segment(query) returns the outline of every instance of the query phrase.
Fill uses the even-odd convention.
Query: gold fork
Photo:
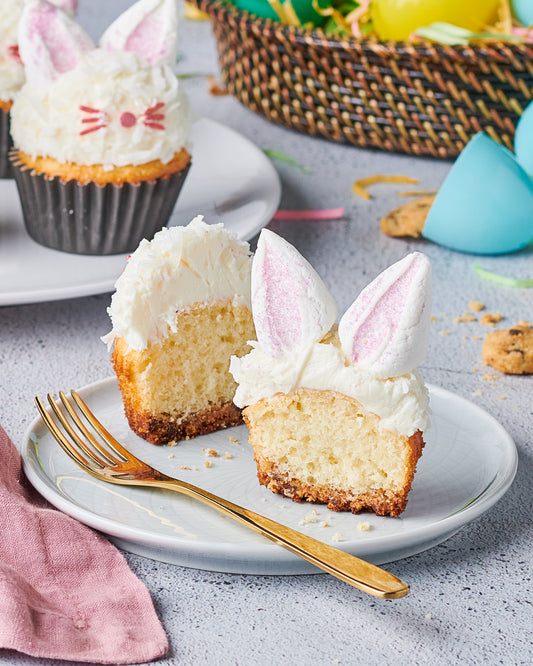
[[[63,429],[59,427],[38,396],[35,401],[44,422],[54,437],[67,454],[88,473],[101,480],[112,483],[139,486],[153,486],[185,494],[211,506],[284,547],[332,575],[369,594],[386,599],[401,598],[409,593],[409,586],[385,570],[249,510],[188,483],[165,475],[137,458],[123,447],[94,416],[77,392],[71,390],[71,395],[80,412],[92,427],[91,432],[63,391],[59,391],[61,402],[70,417],[71,422],[50,393],[47,397],[52,410]]]

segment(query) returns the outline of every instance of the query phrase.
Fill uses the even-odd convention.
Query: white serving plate
[[[81,389],[80,393],[111,433],[137,456],[169,475],[176,476],[376,564],[389,562],[418,553],[442,542],[493,506],[509,487],[516,473],[517,457],[515,445],[503,427],[489,414],[469,401],[440,388],[429,386],[432,425],[426,434],[426,445],[419,463],[406,511],[399,518],[381,517],[370,514],[335,513],[320,505],[299,504],[259,486],[245,425],[180,443],[174,447],[156,447],[138,437],[128,428],[115,378],[110,378]],[[21,445],[26,474],[33,486],[57,508],[105,534],[122,549],[153,559],[190,567],[217,571],[253,574],[301,574],[319,572],[311,564],[201,503],[169,491],[113,485],[98,481],[81,470],[58,446],[39,416],[29,427]],[[205,449],[213,449],[220,454],[207,469]],[[371,530],[361,531],[362,522],[368,523]]]
[[[203,118],[194,123],[191,140],[192,165],[168,226],[186,224],[198,214],[203,214],[207,223],[221,222],[241,239],[249,240],[271,219],[278,206],[281,195],[281,187],[278,175],[271,162],[257,146],[233,130],[213,120]],[[40,302],[92,295],[112,291],[116,280],[123,270],[127,255],[89,256],[66,253],[44,247],[32,240],[25,230],[18,193],[14,180],[0,180],[0,306]]]

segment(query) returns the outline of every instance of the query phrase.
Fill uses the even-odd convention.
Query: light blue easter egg
[[[478,133],[469,142],[456,160],[440,189],[428,214],[422,234],[426,239],[455,250],[477,254],[501,254],[516,251],[528,245],[533,239],[533,182],[518,162],[512,152],[483,133]]]
[[[530,103],[523,112],[517,124],[514,139],[514,148],[517,160],[522,167],[529,175],[533,177],[533,103]]]

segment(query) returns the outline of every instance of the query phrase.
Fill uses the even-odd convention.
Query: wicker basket
[[[255,17],[219,0],[195,0],[198,7],[209,15],[217,42],[222,78],[227,90],[247,107],[274,122],[307,134],[361,147],[448,159],[456,157],[470,138],[480,130],[511,149],[516,122],[533,95],[533,45],[500,43],[468,47],[452,47],[427,42],[415,45],[331,37],[318,30],[304,30]]]

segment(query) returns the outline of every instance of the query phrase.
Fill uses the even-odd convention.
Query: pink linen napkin
[[[50,506],[29,484],[23,473],[20,455],[0,425],[0,648],[12,649],[36,657],[108,664],[124,664],[148,662],[164,655],[168,648],[167,638],[154,609],[148,590],[129,568],[125,559],[111,543],[91,529]]]

